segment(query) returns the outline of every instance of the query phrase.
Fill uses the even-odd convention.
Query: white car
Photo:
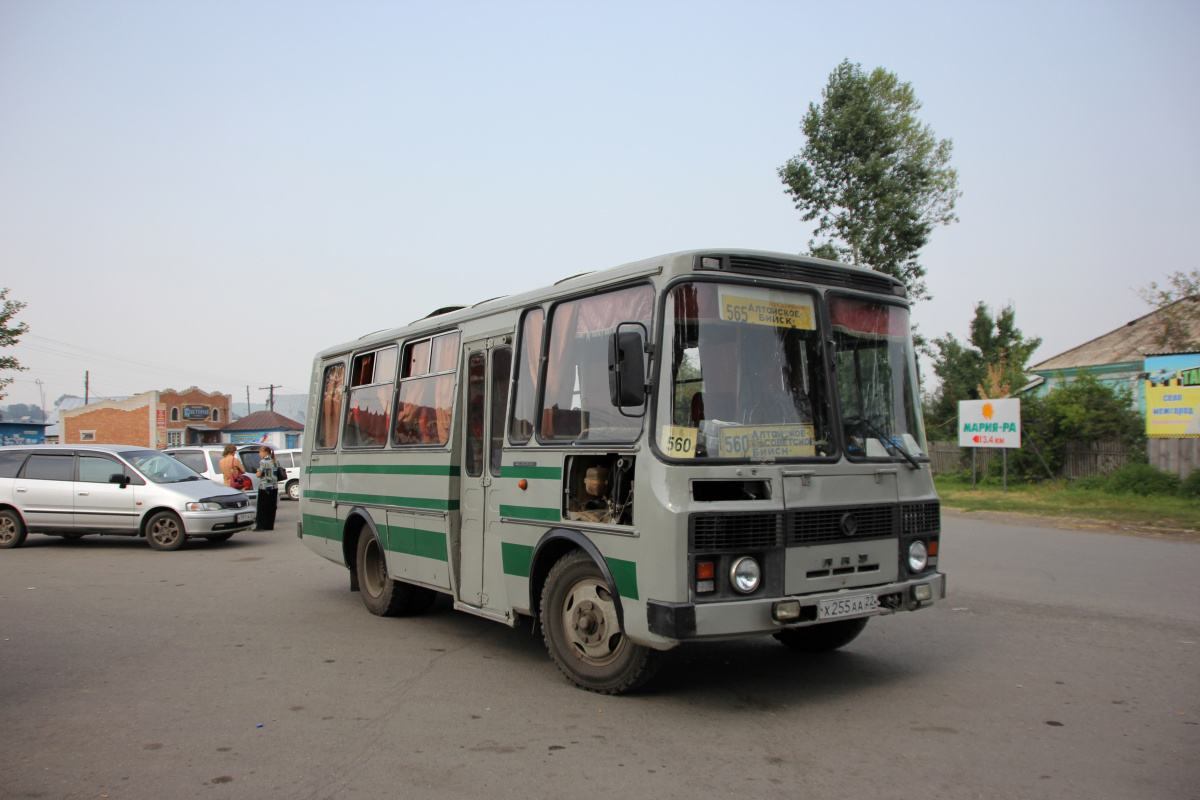
[[[224,452],[225,444],[205,444],[172,447],[162,450],[201,475],[218,484],[224,485],[224,479],[219,464]],[[260,458],[259,453],[260,444],[239,445],[236,454],[252,483],[251,489],[246,490],[247,494],[256,499],[259,480],[256,474]]]
[[[161,451],[135,446],[99,445],[49,445],[0,447],[0,550],[19,547],[31,532],[74,539],[89,534],[143,536],[154,550],[176,550],[191,536],[222,542],[254,524],[255,508],[245,493],[222,485],[217,487],[196,472]]]
[[[280,483],[280,499],[287,498],[299,501],[301,488],[300,484],[302,471],[302,449],[282,449],[274,452],[280,466],[284,467],[287,474],[287,480]]]

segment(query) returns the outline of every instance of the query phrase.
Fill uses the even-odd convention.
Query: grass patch
[[[935,476],[935,484],[944,506],[964,511],[986,511],[1027,514],[1059,518],[1074,518],[1105,521],[1143,528],[1158,528],[1200,530],[1200,500],[1170,495],[1116,494],[1103,489],[1081,487],[1060,483],[1009,485],[1007,492],[1003,492],[1001,481],[991,478],[984,480],[973,490],[968,473],[964,479],[959,476]]]

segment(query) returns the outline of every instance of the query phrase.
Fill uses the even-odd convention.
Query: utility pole
[[[85,370],[85,407],[89,402],[89,372]]]
[[[246,388],[247,412],[247,417],[251,413],[250,396],[250,390],[248,385]]]
[[[269,390],[269,394],[268,409],[273,412],[273,407],[274,399],[273,401],[274,391],[273,393],[274,388],[282,388],[281,386],[273,384],[267,387],[260,387],[260,389],[265,390]]]
[[[34,381],[38,386],[41,399],[40,411],[41,409],[41,421],[45,423],[45,397],[43,381],[39,378]]]

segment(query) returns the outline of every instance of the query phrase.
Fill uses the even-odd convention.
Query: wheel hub
[[[594,665],[603,665],[611,662],[618,657],[624,648],[624,641],[616,615],[616,606],[605,584],[593,578],[589,578],[576,583],[567,595],[564,605],[563,614],[565,632],[571,648],[581,660]]]

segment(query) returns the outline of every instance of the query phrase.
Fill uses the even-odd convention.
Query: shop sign
[[[182,410],[183,419],[190,421],[197,421],[209,419],[210,413],[208,406],[200,405],[185,405]]]

